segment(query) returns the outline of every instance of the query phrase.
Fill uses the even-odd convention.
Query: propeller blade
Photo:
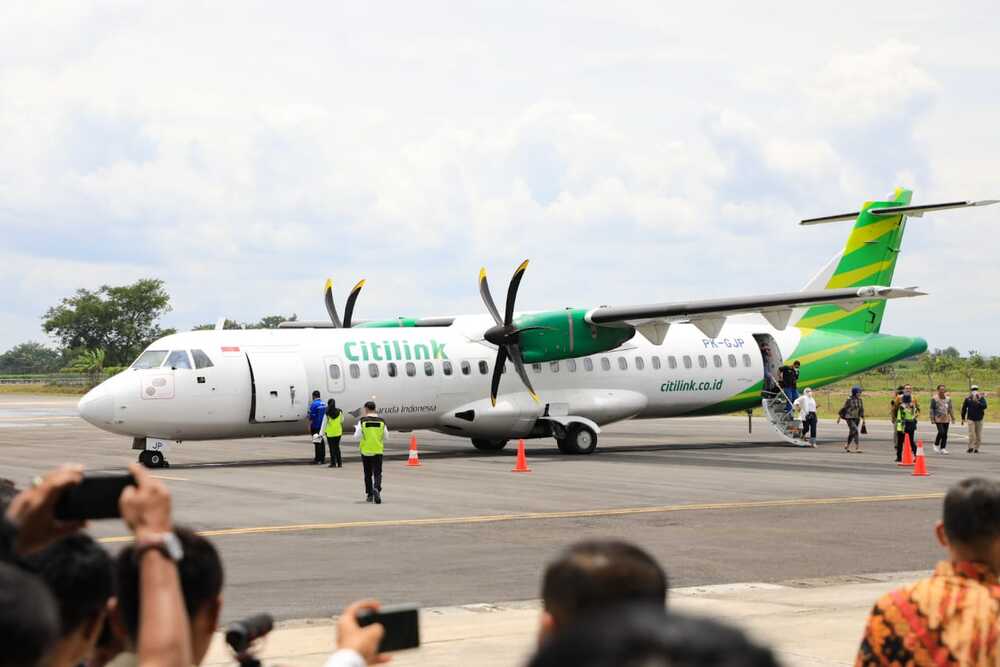
[[[325,293],[324,297],[326,308],[332,323],[336,328],[341,328],[342,324],[336,309],[333,298],[332,289],[332,279],[327,279],[325,287]]]
[[[485,268],[482,268],[479,275],[479,287],[481,296],[488,310],[498,325],[502,323],[500,316],[494,301],[490,292],[487,280]]]
[[[513,362],[518,375],[528,390],[529,394],[535,402],[540,402],[540,398],[533,389],[521,357],[520,347],[511,344],[510,357]]]
[[[343,325],[344,328],[350,328],[351,326],[353,312],[355,304],[361,290],[365,284],[365,280],[363,279],[357,283],[351,291],[346,303]]]
[[[515,302],[520,282],[528,265],[528,260],[524,260],[516,269],[509,284],[507,295],[503,324],[507,326],[511,326],[514,310]]]
[[[492,406],[495,407],[501,378],[508,355],[506,348],[503,346],[499,346],[492,376],[490,396]]]

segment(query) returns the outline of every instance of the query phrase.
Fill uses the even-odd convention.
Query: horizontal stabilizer
[[[998,203],[1000,200],[980,200],[976,201],[961,201],[915,206],[898,206],[868,209],[868,213],[877,217],[884,217],[903,214],[909,217],[922,217],[924,213],[951,209],[986,206]],[[856,219],[861,211],[813,218],[800,221],[799,225],[811,225]]]

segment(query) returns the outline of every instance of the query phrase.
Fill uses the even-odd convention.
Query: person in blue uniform
[[[308,417],[312,439],[314,446],[314,457],[313,464],[321,464],[325,463],[325,446],[321,431],[325,414],[326,407],[320,396],[320,392],[317,390],[312,392],[312,401],[309,408]]]

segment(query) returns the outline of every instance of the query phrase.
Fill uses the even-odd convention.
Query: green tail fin
[[[816,286],[829,289],[875,285],[887,286],[891,283],[906,224],[906,216],[877,217],[869,214],[870,209],[909,205],[913,194],[910,190],[897,188],[891,201],[867,202],[863,205],[834,271],[824,283]],[[796,325],[801,328],[827,329],[865,333],[878,333],[886,305],[884,301],[870,302],[850,311],[831,305],[814,306],[808,309]]]

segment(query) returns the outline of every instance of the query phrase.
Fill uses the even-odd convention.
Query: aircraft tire
[[[561,453],[565,454],[570,455],[574,454],[569,445],[566,438],[556,438],[557,445]]]
[[[568,427],[566,437],[560,444],[560,451],[578,455],[592,454],[595,450],[598,442],[597,434],[590,428],[584,424],[574,423]]]
[[[473,438],[472,443],[475,448],[480,451],[501,451],[507,444],[509,440],[496,440]]]
[[[141,455],[140,462],[148,468],[154,469],[167,467],[168,465],[162,453],[157,451],[143,451],[145,461]]]

